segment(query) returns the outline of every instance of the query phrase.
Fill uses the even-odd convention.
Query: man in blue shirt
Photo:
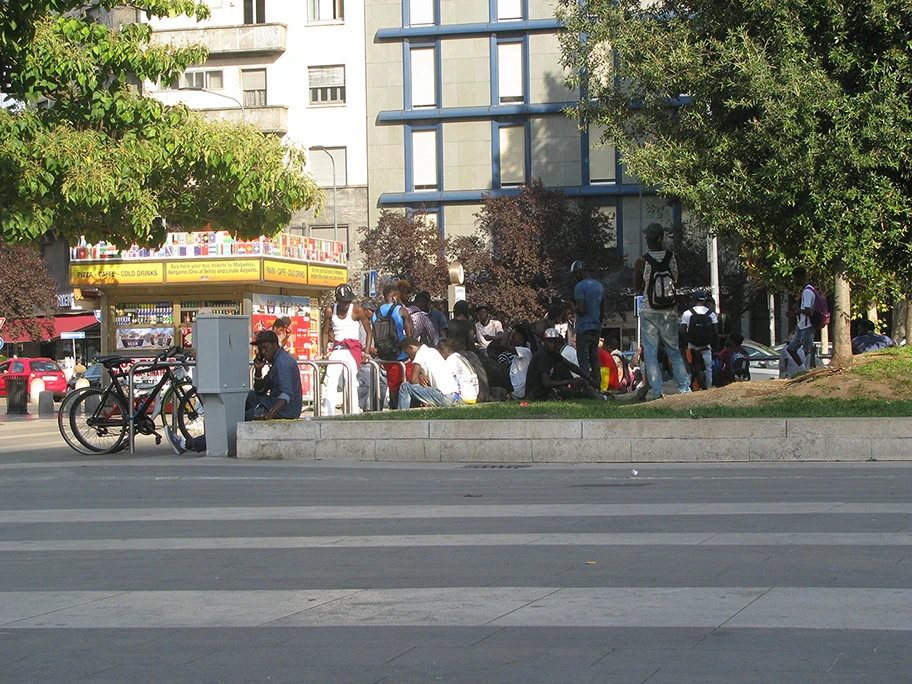
[[[574,295],[575,303],[575,320],[576,346],[578,365],[589,377],[594,379],[594,388],[599,389],[600,367],[598,356],[598,344],[601,330],[604,299],[604,288],[601,283],[591,277],[582,261],[578,260],[573,262],[570,269],[577,282]]]

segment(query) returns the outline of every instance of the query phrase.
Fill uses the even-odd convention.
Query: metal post
[[[382,378],[381,375],[382,371],[379,362],[372,359],[367,362],[371,366],[370,380],[371,378],[370,389],[370,411],[377,411],[382,410],[381,404],[380,387]]]
[[[322,384],[319,380],[319,368],[335,364],[342,365],[343,369],[343,377],[346,383],[346,392],[343,393],[343,413],[351,413],[351,408],[350,393],[348,390],[354,381],[350,369],[344,362],[336,360],[300,360],[297,362],[299,366],[306,366],[312,369],[314,376],[314,417],[321,417],[322,413]]]
[[[719,270],[718,247],[718,238],[715,234],[710,237],[709,253],[710,251],[710,277],[711,293],[716,305],[716,311],[717,315],[721,313],[720,291]]]

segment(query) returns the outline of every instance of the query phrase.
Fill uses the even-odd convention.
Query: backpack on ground
[[[750,381],[750,373],[749,358],[746,354],[739,352],[735,352],[731,359],[732,376],[734,381]]]
[[[644,254],[644,260],[651,265],[650,279],[647,284],[646,293],[647,300],[651,308],[659,310],[673,308],[676,304],[676,290],[675,281],[670,268],[673,255],[672,251],[666,251],[665,257],[659,262],[648,253]]]
[[[715,331],[711,313],[708,309],[705,313],[697,313],[693,307],[688,310],[691,315],[686,330],[686,338],[687,342],[695,347],[700,348],[710,347],[715,337]]]
[[[382,313],[383,306],[378,308],[375,319],[372,324],[373,343],[379,359],[384,360],[396,360],[400,353],[400,340],[393,314],[396,303],[389,304],[387,315]]]
[[[807,285],[815,293],[815,301],[812,313],[810,317],[810,321],[813,327],[818,330],[824,328],[829,324],[831,316],[826,299],[818,290],[811,285]]]
[[[612,356],[618,366],[619,384],[619,390],[626,392],[631,391],[632,379],[633,375],[630,369],[629,363],[625,355],[619,352],[612,352]]]

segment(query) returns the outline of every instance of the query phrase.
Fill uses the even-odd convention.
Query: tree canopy
[[[190,228],[211,224],[246,238],[279,232],[298,209],[322,205],[323,194],[305,168],[304,150],[258,131],[253,125],[211,121],[181,105],[169,107],[141,93],[141,83],[170,79],[207,58],[204,47],[174,47],[150,43],[151,29],[146,23],[128,23],[114,29],[101,22],[79,2],[63,0],[0,2],[0,76],[9,98],[0,112],[0,223],[4,242],[32,241],[52,229],[72,242],[84,234],[89,241],[105,240],[120,245],[161,243],[167,229],[158,216]],[[204,3],[193,0],[144,0],[135,4],[149,16],[184,14],[201,19],[209,15]],[[96,0],[93,7],[106,10],[118,4],[115,0]]]
[[[912,4],[899,0],[875,0],[866,4],[844,0],[663,0],[642,4],[637,0],[561,0],[559,13],[567,29],[561,37],[565,63],[574,69],[569,85],[582,88],[585,95],[574,113],[583,121],[597,123],[619,144],[630,171],[668,196],[679,198],[713,232],[738,238],[745,263],[754,275],[771,285],[784,286],[792,268],[801,261],[816,275],[842,274],[864,298],[877,297],[906,269],[910,253],[908,224],[912,206],[909,169],[912,156]]]
[[[57,282],[48,275],[44,260],[37,251],[29,247],[18,245],[7,245],[0,242],[0,316],[7,319],[0,335],[13,339],[25,336],[36,341],[53,337],[54,325],[53,315],[57,308]]]

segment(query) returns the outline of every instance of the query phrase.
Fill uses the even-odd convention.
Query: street
[[[173,455],[167,446],[142,437],[137,452],[88,459],[67,449],[56,431],[56,420],[0,421],[0,682],[433,682],[804,683],[909,682],[912,668],[912,465],[905,463],[563,465],[381,464],[243,461]]]

